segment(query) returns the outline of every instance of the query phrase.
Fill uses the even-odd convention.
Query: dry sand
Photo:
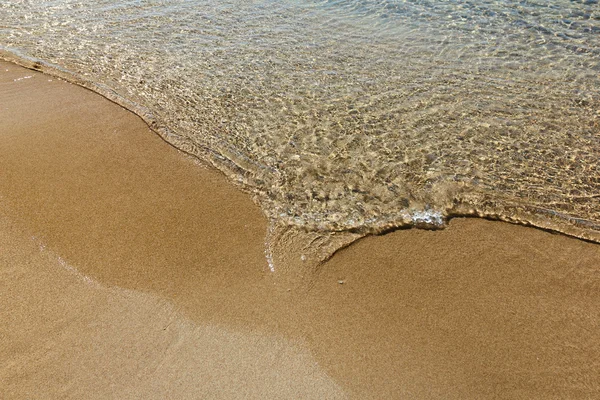
[[[248,196],[227,183],[222,175],[191,160],[158,138],[137,116],[91,92],[52,77],[0,62],[0,352],[0,399],[125,398],[392,399],[600,399],[600,245],[534,229],[478,219],[454,219],[444,231],[401,230],[382,236],[364,238],[309,273],[310,286],[288,290],[267,265],[263,249],[267,222]]]

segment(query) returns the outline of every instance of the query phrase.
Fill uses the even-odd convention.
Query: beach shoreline
[[[592,361],[600,357],[600,293],[600,245],[532,228],[473,218],[454,218],[443,231],[401,230],[356,241],[323,264],[300,272],[303,284],[295,287],[270,269],[265,256],[265,237],[269,223],[249,196],[228,182],[221,173],[202,165],[165,143],[139,117],[93,92],[47,75],[0,61],[0,231],[2,288],[0,301],[9,305],[0,315],[6,346],[1,350],[0,392],[5,398],[97,396],[247,398],[592,398],[600,393],[596,379],[600,370]]]

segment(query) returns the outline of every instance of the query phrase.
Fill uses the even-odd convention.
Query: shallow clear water
[[[408,224],[439,226],[451,215],[479,215],[532,224],[600,242],[600,5],[598,1],[420,0],[145,1],[100,0],[95,2],[58,0],[50,1],[11,1],[0,4],[0,47],[25,62],[35,60],[37,69],[64,73],[141,114],[169,143],[210,162],[253,193],[267,215],[277,222],[313,230],[370,232]]]

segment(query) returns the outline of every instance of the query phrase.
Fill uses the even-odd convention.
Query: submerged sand
[[[7,63],[0,63],[0,362],[0,397],[10,399],[41,398],[359,398],[461,399],[468,398],[584,399],[600,397],[600,245],[530,228],[476,219],[455,219],[442,231],[404,230],[360,240],[314,270],[305,271],[301,285],[292,287],[269,269],[264,252],[267,221],[249,197],[225,181],[224,177],[168,146],[136,116],[96,94],[63,81]]]

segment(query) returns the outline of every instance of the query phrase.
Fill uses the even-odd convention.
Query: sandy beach
[[[600,397],[600,245],[537,229],[480,219],[453,219],[446,230],[430,231],[411,229],[360,239],[308,274],[309,286],[289,287],[268,266],[264,250],[268,222],[252,199],[215,171],[165,143],[137,116],[91,91],[47,75],[0,61],[0,335],[0,397],[4,399],[110,398],[119,399],[209,398],[220,399],[591,399]]]

